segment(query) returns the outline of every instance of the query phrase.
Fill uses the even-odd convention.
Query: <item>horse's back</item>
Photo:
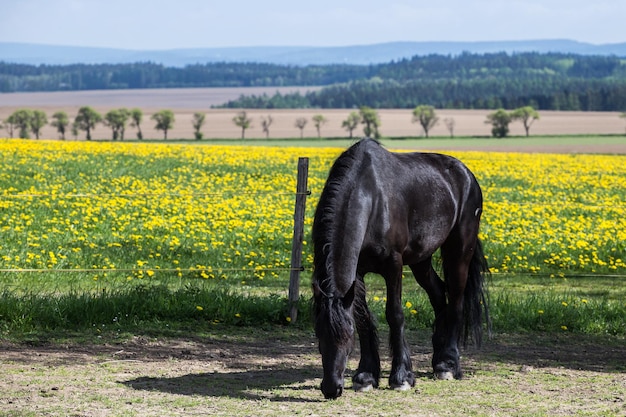
[[[460,204],[470,199],[473,206],[477,203],[482,204],[482,195],[478,184],[472,172],[460,160],[444,154],[415,152],[409,153],[401,153],[391,152],[387,150],[374,140],[366,139],[355,145],[360,147],[358,161],[354,168],[359,172],[355,176],[358,180],[358,186],[362,188],[370,188],[370,192],[395,198],[419,199],[422,205],[426,204],[429,200],[434,203],[448,199],[453,199]]]
[[[470,170],[459,160],[450,156],[434,153],[397,153],[388,151],[374,141],[368,141],[359,144],[361,154],[355,168],[358,172],[355,188],[356,192],[346,195],[347,199],[369,197],[369,204],[360,204],[370,211],[365,214],[369,219],[363,249],[374,255],[380,253],[389,253],[390,249],[402,254],[405,263],[413,263],[429,256],[446,241],[452,232],[462,222],[475,224],[477,228],[482,205],[482,196],[479,185]]]

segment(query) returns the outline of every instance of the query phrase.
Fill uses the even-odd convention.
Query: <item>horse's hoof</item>
[[[354,391],[359,392],[368,392],[373,390],[374,388],[372,384],[365,384],[353,383],[353,387]]]
[[[446,372],[439,372],[435,373],[435,378],[439,380],[454,380],[454,375],[453,373],[449,371],[444,371]]]
[[[411,385],[409,382],[405,381],[401,385],[394,386],[390,387],[394,390],[399,391],[405,391],[410,390],[412,386]]]

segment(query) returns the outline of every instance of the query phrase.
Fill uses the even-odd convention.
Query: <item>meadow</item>
[[[118,316],[115,325],[144,323],[155,316],[177,320],[203,320],[236,324],[289,323],[284,304],[289,274],[297,157],[310,157],[309,196],[305,226],[302,320],[307,325],[308,280],[312,263],[309,233],[313,211],[330,165],[342,149],[330,147],[209,146],[190,144],[137,144],[5,140],[0,143],[3,164],[0,170],[0,273],[4,307],[0,317],[5,335],[34,330],[63,328],[64,324],[86,328]],[[494,323],[497,330],[561,330],[594,333],[626,334],[624,292],[626,225],[626,157],[618,155],[565,155],[451,151],[475,172],[486,198],[481,234],[491,268]],[[412,280],[407,280],[406,303],[410,326],[428,328],[433,319],[428,302]],[[371,276],[371,306],[383,320],[384,294],[381,280]]]
[[[410,409],[422,415],[624,415],[624,377],[626,295],[624,255],[626,155],[540,154],[456,150],[449,153],[468,163],[482,185],[486,200],[481,235],[492,270],[489,284],[494,335],[480,351],[469,346],[462,354],[467,378],[448,383],[431,379],[429,334],[433,316],[428,301],[407,272],[404,299],[409,341],[418,382],[408,393],[382,389],[367,393],[346,392],[338,401],[324,402],[318,388],[322,372],[309,313],[311,259],[310,228],[313,210],[332,160],[342,151],[343,142],[314,142],[315,147],[274,142],[265,146],[227,145],[0,140],[0,345],[1,349],[0,414],[10,416],[67,415],[131,416],[138,415],[395,415]],[[298,321],[290,324],[286,300],[289,275],[297,158],[310,157],[304,260]],[[381,325],[381,340],[385,339],[383,284],[377,276],[368,276],[369,302]],[[355,354],[348,363],[348,374],[358,366]],[[424,142],[394,142],[415,147]],[[384,373],[390,365],[383,359]]]

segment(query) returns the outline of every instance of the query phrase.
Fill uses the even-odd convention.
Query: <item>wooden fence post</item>
[[[309,158],[299,158],[298,163],[297,183],[296,192],[296,200],[294,214],[294,227],[292,245],[291,264],[289,293],[290,323],[295,323],[297,319],[299,296],[300,273],[302,270],[302,253],[304,234],[304,224],[308,181],[308,170]]]

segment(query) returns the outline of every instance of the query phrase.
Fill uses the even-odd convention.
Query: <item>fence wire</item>
[[[217,267],[195,268],[104,268],[49,268],[43,268],[39,269],[35,268],[0,268],[0,273],[91,273],[96,273],[117,272],[121,273],[158,272],[174,273],[193,272],[207,272],[211,273],[230,272],[242,272],[253,273],[260,272],[293,271],[306,271],[308,267],[301,266],[299,267],[283,267],[261,268],[225,268]]]
[[[140,198],[155,198],[164,197],[187,198],[220,197],[225,198],[235,195],[266,195],[281,196],[290,195],[294,196],[303,195],[309,196],[313,193],[309,190],[305,192],[286,192],[264,191],[247,191],[234,190],[217,193],[112,193],[96,194],[88,193],[66,194],[46,194],[42,193],[14,194],[4,194],[0,195],[0,199],[13,199],[32,198],[43,199],[47,198],[54,199],[76,199],[123,198],[131,199]],[[484,204],[506,204],[524,207],[559,207],[563,208],[563,204],[569,203],[573,203],[574,207],[569,208],[604,209],[622,208],[626,206],[626,202],[620,202],[616,204],[588,204],[584,202],[570,202],[566,201],[544,202],[522,202],[500,201],[486,200]]]
[[[197,197],[229,197],[233,195],[265,195],[270,194],[275,196],[288,195],[311,195],[311,190],[303,193],[293,192],[257,191],[246,191],[234,190],[217,193],[135,193],[131,194],[121,193],[112,193],[96,194],[88,193],[66,194],[41,194],[37,193],[21,194],[1,194],[0,198],[7,199],[34,198],[67,199],[85,199],[108,198],[117,197],[130,199],[135,198],[166,197],[190,198]]]

